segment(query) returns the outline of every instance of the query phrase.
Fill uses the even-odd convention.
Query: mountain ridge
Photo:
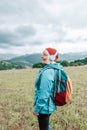
[[[20,64],[28,66],[31,66],[36,63],[41,62],[41,54],[39,53],[35,53],[31,54],[27,54],[13,58],[9,60],[6,60],[14,64]],[[69,53],[59,54],[59,59],[57,60],[63,60],[61,61],[65,60],[68,61],[72,61],[85,58],[87,57],[87,52],[81,52],[79,53]]]

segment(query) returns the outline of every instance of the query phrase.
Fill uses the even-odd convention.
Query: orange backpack
[[[72,95],[72,90],[73,92],[72,88],[72,84],[71,80],[67,74],[66,74],[64,70],[57,69],[59,70],[54,69],[55,71],[55,78],[54,82],[55,80],[54,87],[54,101],[56,106],[62,106],[68,103],[69,103],[70,99],[71,101]]]

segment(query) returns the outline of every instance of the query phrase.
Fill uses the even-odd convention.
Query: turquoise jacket
[[[53,100],[54,96],[54,73],[55,75],[53,67],[54,68],[58,69],[59,67],[61,70],[62,66],[60,64],[56,63],[53,64],[48,64],[44,66],[44,67],[40,69],[35,81],[34,101],[34,112],[37,113],[46,114],[50,114],[54,112],[57,108],[56,105],[55,105]]]

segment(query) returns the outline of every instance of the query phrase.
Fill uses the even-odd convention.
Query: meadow
[[[34,85],[34,81],[38,71],[38,69],[26,68],[28,69],[14,70],[0,71],[0,130],[38,130],[38,125],[36,117],[32,114],[33,112],[33,105]],[[51,120],[50,120],[53,130],[87,130],[87,66],[79,66],[77,67],[68,67],[64,68],[69,75],[72,80],[73,88],[73,94],[72,99],[70,103],[62,107],[58,107],[57,111],[54,112],[51,116]]]

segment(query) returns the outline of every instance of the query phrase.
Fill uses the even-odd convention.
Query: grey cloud
[[[39,39],[36,41],[31,41],[30,45],[37,45],[38,46],[39,44],[39,47],[44,44],[44,42],[39,40]]]
[[[84,41],[82,42],[87,41],[87,38],[82,38],[82,36],[81,36],[75,39],[70,39],[70,38],[62,40],[62,42],[74,43],[75,44],[78,42]]]
[[[69,0],[64,1],[64,0],[45,0],[46,1],[40,0],[21,0],[2,0],[4,1],[0,1],[0,15],[4,17],[1,17],[0,23],[11,23],[9,22],[16,23],[31,23],[31,22],[35,23],[48,24],[50,23],[58,25],[58,24],[73,27],[83,27],[87,26],[87,17],[86,19],[87,13],[87,9],[86,4],[87,6],[87,1],[85,0],[80,0],[82,1],[76,0],[78,1],[74,0],[73,1]],[[57,10],[58,15],[55,16],[55,12],[54,15],[51,15],[50,10],[48,12],[46,9],[51,3],[51,8],[53,3],[57,4],[55,5],[60,5],[61,9],[59,12]],[[43,3],[45,3],[44,7],[43,4]]]
[[[65,24],[65,26],[68,26],[72,28],[80,28],[87,27],[87,8],[86,4],[87,6],[87,1],[85,0],[81,0],[83,1],[75,1],[71,3],[73,4],[68,4],[68,5],[64,7],[64,9],[61,14],[61,17],[60,17],[62,24]]]
[[[73,43],[75,44],[77,40],[75,39],[66,39],[61,42]]]
[[[76,0],[72,0],[74,1],[69,0],[63,1],[65,0],[56,0],[49,2],[48,7],[51,3],[51,7],[52,7],[52,3],[54,4],[55,2],[55,5],[59,5],[60,6],[60,10],[53,11],[55,12],[51,15],[49,10],[49,12],[47,12],[48,14],[48,18],[50,15],[50,22],[56,25],[61,25],[73,28],[80,28],[87,27],[87,1],[85,0],[80,0],[82,1]]]
[[[4,23],[2,22],[7,23],[28,23],[28,24],[33,22],[34,23],[48,23],[48,18],[45,12],[44,13],[44,8],[42,7],[41,6],[39,1],[37,0],[38,1],[32,0],[33,1],[29,0],[22,1],[20,0],[7,0],[9,1],[4,0],[0,2],[0,15],[4,17],[1,17],[0,23]]]
[[[82,40],[87,42],[87,38],[82,38],[84,39]]]
[[[24,42],[24,38],[25,40],[28,36],[29,38],[34,36],[36,33],[37,32],[35,28],[31,25],[32,26],[28,25],[30,26],[26,25],[22,25],[18,26],[16,28],[10,29],[10,26],[9,29],[2,29],[4,28],[0,29],[0,47],[3,48],[9,48],[11,46],[23,46],[27,44],[31,44],[30,43],[26,42]]]
[[[31,36],[35,35],[36,34],[36,30],[33,26],[29,26],[21,25],[23,26],[19,26],[16,30],[16,34],[17,33],[24,37]]]
[[[11,41],[15,40],[16,36],[10,32],[6,31],[0,31],[0,43],[3,43],[1,44],[6,43],[11,44]]]
[[[10,32],[6,31],[0,31],[0,47],[7,48],[5,47],[15,46],[19,46],[23,45],[19,42],[18,43],[18,38],[16,34],[9,31]]]
[[[33,45],[38,45],[40,46],[46,43],[48,44],[54,42],[57,44],[59,44],[63,42],[74,43],[75,43],[78,41],[87,41],[87,40],[86,36],[85,38],[79,37],[75,39],[69,39],[71,38],[66,39],[67,32],[67,28],[65,32],[63,29],[63,27],[69,27],[72,31],[72,28],[86,28],[87,26],[87,9],[86,4],[87,6],[87,1],[85,0],[72,0],[74,1],[68,0],[43,0],[2,0],[4,1],[0,1],[0,26],[1,28],[3,24],[9,28],[8,30],[4,28],[4,30],[3,31],[3,27],[2,30],[0,28],[0,47],[2,48],[6,48],[18,46]],[[34,27],[37,25],[40,25],[42,30],[40,35],[40,31],[38,27]],[[54,5],[58,5],[59,9],[57,10]],[[14,26],[12,30],[10,30],[10,25]],[[51,29],[50,27],[49,29],[48,25],[52,25]],[[52,35],[53,37],[50,36]]]
[[[10,30],[0,30],[0,47],[3,48],[8,48],[12,46],[25,46],[26,44],[31,46],[31,45],[35,46],[33,45],[38,45],[40,46],[44,44],[45,43],[49,44],[50,43],[55,42],[57,44],[64,43],[62,42],[76,43],[78,41],[84,40],[81,36],[75,39],[69,39],[71,38],[66,39],[67,32],[66,32],[61,28],[63,27],[56,26],[58,27],[54,26],[50,27],[52,28],[48,28],[48,32],[45,33],[48,35],[48,37],[40,37],[38,34],[38,37],[33,37],[38,33],[36,29],[33,25],[29,26],[31,25],[21,25],[19,26],[18,26],[12,30],[8,29]],[[55,34],[51,40],[50,38],[52,37],[49,37],[49,31],[51,34],[51,32],[56,34],[56,36]],[[31,40],[27,40],[26,42],[26,38],[32,39]]]
[[[66,37],[66,33],[68,32],[66,32],[61,28],[63,27],[56,27],[55,25],[54,31],[56,31],[58,35],[58,40],[61,41]]]

